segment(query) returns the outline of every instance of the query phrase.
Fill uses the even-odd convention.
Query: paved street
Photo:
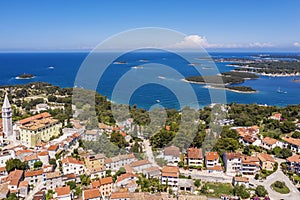
[[[33,199],[33,195],[42,189],[42,188],[44,184],[44,182],[39,182],[34,185],[34,189],[31,191],[30,192],[26,198],[24,199],[28,200],[32,200]]]
[[[150,143],[149,140],[144,139],[143,142],[145,150],[145,155],[146,153],[147,159],[154,165],[152,166],[156,166],[160,168],[161,168],[157,163],[154,157],[151,146],[150,147]]]
[[[289,179],[281,170],[279,166],[279,169],[275,172],[269,176],[268,176],[266,180],[262,182],[260,182],[252,178],[249,182],[257,186],[258,185],[263,185],[267,190],[271,199],[274,200],[278,200],[282,199],[289,200],[300,199],[300,193],[297,189]],[[278,193],[273,190],[272,191],[271,184],[278,180],[280,181],[284,181],[291,192],[288,194],[282,194]]]
[[[192,171],[181,169],[180,168],[180,173],[186,176],[190,176],[195,179],[200,179],[204,181],[214,182],[231,183],[232,183],[232,177],[227,175],[223,173],[209,173],[205,171],[192,170]]]

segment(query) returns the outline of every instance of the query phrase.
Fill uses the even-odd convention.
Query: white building
[[[7,165],[5,164],[7,160],[12,159],[16,158],[15,157],[15,152],[12,150],[6,150],[0,153],[0,167],[4,167]]]
[[[177,165],[180,160],[180,149],[178,147],[174,146],[168,146],[170,147],[166,147],[163,152],[163,159],[167,161],[168,163],[168,165]]]
[[[105,159],[105,166],[107,170],[109,170],[116,171],[120,169],[118,168],[125,167],[123,166],[128,165],[137,160],[133,154],[127,154],[125,155],[120,155],[110,158]]]
[[[80,161],[75,158],[71,157],[67,157],[67,158],[62,159],[62,162],[63,174],[73,174],[80,175],[85,173],[85,169],[84,162],[82,161]]]
[[[6,93],[4,100],[2,108],[2,120],[3,132],[5,137],[9,137],[13,136],[12,116],[12,111],[11,106],[9,102],[7,94]]]
[[[136,172],[140,172],[141,173],[143,169],[144,169],[148,168],[152,166],[151,162],[150,162],[147,160],[138,160],[140,161],[136,161],[130,164],[130,165]]]
[[[224,165],[226,170],[226,173],[229,174],[236,174],[240,173],[240,172],[242,168],[242,154],[240,153],[224,153],[223,156]]]
[[[64,186],[66,187],[61,187],[55,188],[55,191],[54,198],[58,200],[72,200],[72,193],[70,189],[70,186]]]
[[[271,150],[278,146],[279,147],[281,147],[282,149],[283,143],[273,138],[267,137],[266,137],[262,139],[261,147],[268,150]]]
[[[168,182],[168,186],[170,186],[174,192],[178,190],[179,174],[179,167],[177,166],[165,166],[162,168],[161,183],[161,184],[166,185]]]

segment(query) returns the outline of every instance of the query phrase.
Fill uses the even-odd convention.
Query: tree
[[[292,134],[292,138],[295,138],[300,139],[300,132],[297,131]]]
[[[245,185],[241,184],[243,185],[236,185],[234,186],[234,190],[233,190],[235,195],[239,196],[243,199],[246,199],[250,197],[250,194],[246,188]]]
[[[268,193],[264,186],[260,185],[256,187],[255,193],[260,197],[266,197],[264,196],[268,195]]]
[[[283,148],[281,151],[281,158],[285,159],[291,156],[292,156],[292,151],[291,150],[287,148]]]
[[[56,159],[52,158],[50,158],[49,163],[49,164],[54,166],[54,170],[57,166]]]
[[[42,161],[38,161],[34,163],[34,168],[39,168],[43,166],[43,165]]]
[[[6,170],[9,174],[9,172],[14,170],[16,169],[21,170],[25,170],[29,167],[28,166],[26,162],[22,162],[21,160],[17,159],[10,159],[8,160],[7,160],[5,164],[6,164]]]
[[[243,154],[250,156],[251,156],[251,148],[248,146],[247,145],[244,149]]]
[[[196,181],[195,179],[194,185],[198,188],[199,188],[201,184],[199,179],[197,179]]]
[[[69,181],[65,184],[68,185],[69,185],[71,190],[75,189],[76,187],[76,182],[74,181]]]
[[[11,193],[8,197],[8,198],[3,199],[5,200],[18,200],[18,199],[15,193]]]
[[[85,174],[81,175],[80,174],[80,178],[82,185],[86,186],[90,185],[91,181],[89,176]]]

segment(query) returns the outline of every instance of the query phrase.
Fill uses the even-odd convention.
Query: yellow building
[[[45,112],[40,114],[21,120],[16,123],[18,128],[20,132],[20,139],[24,144],[28,146],[33,147],[42,142],[48,142],[52,136],[58,136],[60,132],[60,128],[62,127],[61,123],[57,120],[52,118],[50,114],[47,112]]]
[[[85,164],[88,170],[89,169],[90,171],[94,171],[99,169],[105,166],[105,158],[106,158],[104,154],[97,154],[95,155],[88,155],[85,160]]]
[[[275,162],[274,158],[271,155],[263,153],[259,153],[258,155],[257,153],[257,156],[260,162],[261,169],[264,170],[270,171],[274,170]]]

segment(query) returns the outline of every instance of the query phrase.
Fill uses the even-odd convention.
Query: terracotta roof
[[[163,166],[162,171],[162,176],[168,176],[175,177],[179,177],[179,170],[178,166]]]
[[[19,187],[28,187],[29,183],[28,185],[28,181],[22,181],[19,183]]]
[[[254,141],[255,143],[255,139],[253,139],[253,137],[249,135],[245,135],[243,138],[243,140],[252,144]]]
[[[233,159],[238,158],[242,158],[242,154],[240,153],[225,153],[227,159]]]
[[[168,131],[170,131],[171,127],[169,126],[165,126],[165,129]]]
[[[107,125],[103,123],[99,123],[98,126],[100,129],[107,129],[108,126]]]
[[[124,132],[120,132],[120,136],[121,134],[124,138],[125,137],[128,135]]]
[[[11,171],[6,179],[5,183],[7,181],[11,182],[9,184],[11,185],[18,186],[19,183],[21,178],[22,178],[23,174],[23,171],[21,170],[13,170],[15,171]]]
[[[289,137],[283,137],[282,139],[287,142],[294,145],[299,146],[300,146],[300,139],[297,139]]]
[[[143,170],[149,173],[156,171],[160,171],[159,167],[154,166],[150,167]]]
[[[131,197],[130,196],[128,192],[113,192],[110,197],[110,199],[123,199]]]
[[[300,155],[293,155],[295,156],[291,156],[286,159],[288,161],[292,163],[294,162],[299,163],[300,163]]]
[[[202,150],[201,148],[189,148],[188,151],[188,158],[191,159],[203,159]]]
[[[242,162],[243,164],[254,165],[259,165],[259,161],[258,157],[252,156],[243,156],[242,158]]]
[[[144,165],[150,164],[152,163],[147,160],[140,160],[138,161],[133,162],[129,165],[132,167],[136,167]]]
[[[168,155],[176,157],[180,157],[180,149],[178,147],[174,146],[171,146],[164,148],[164,154],[165,156]]]
[[[91,182],[91,187],[94,188],[99,188],[100,186],[101,185],[99,180],[96,180]]]
[[[17,157],[18,156],[22,154],[28,154],[33,153],[33,150],[27,149],[25,150],[20,150],[16,152]]]
[[[72,163],[73,164],[84,165],[84,162],[76,159],[76,158],[71,157],[67,157],[67,158],[62,159],[62,163]]]
[[[223,171],[223,170],[222,166],[218,165],[216,165],[212,167],[207,167],[207,170],[222,171]]]
[[[249,182],[249,178],[247,177],[234,177],[235,182],[247,182],[245,183]]]
[[[41,170],[27,171],[25,173],[25,177],[29,177],[42,175],[44,173],[43,169],[39,169]]]
[[[208,152],[205,154],[206,160],[207,160],[211,161],[216,160],[220,157],[219,156],[217,152]]]
[[[113,181],[112,177],[104,177],[106,178],[101,178],[100,180],[100,184],[103,185],[109,184],[113,183]]]
[[[46,151],[41,151],[43,152],[39,152],[38,155],[39,156],[47,156],[48,154],[48,152]]]
[[[275,143],[279,141],[273,138],[267,137],[266,137],[264,138],[263,138],[262,142],[267,144],[270,145],[277,144]]]
[[[57,144],[53,145],[50,145],[50,148],[49,146],[48,151],[56,151],[59,147],[59,145]]]
[[[32,154],[31,154],[24,157],[24,161],[38,160],[39,159],[36,153]]]
[[[56,178],[61,176],[61,172],[60,171],[56,171],[54,172],[46,173],[46,177],[47,179],[51,179]]]
[[[121,175],[117,177],[117,181],[115,182],[119,182],[124,180],[128,178],[138,177],[137,176],[137,175],[130,173],[124,173],[126,174],[121,174]]]
[[[257,153],[257,157],[258,157],[260,161],[264,162],[268,161],[271,162],[275,162],[274,158],[270,155],[268,154],[263,153],[259,153],[258,155]]]
[[[19,121],[22,125],[30,122],[34,120],[39,120],[39,119],[51,117],[51,115],[47,112],[43,112],[45,113],[41,113],[27,118],[20,120]]]
[[[2,166],[4,167],[0,167],[0,172],[2,172],[6,171],[6,166]]]
[[[100,191],[97,189],[91,189],[87,190],[84,190],[83,193],[83,200],[91,199],[101,197]]]
[[[55,192],[56,192],[58,197],[61,196],[69,195],[71,191],[70,190],[70,186],[69,185],[65,187],[61,187],[55,188]]]

